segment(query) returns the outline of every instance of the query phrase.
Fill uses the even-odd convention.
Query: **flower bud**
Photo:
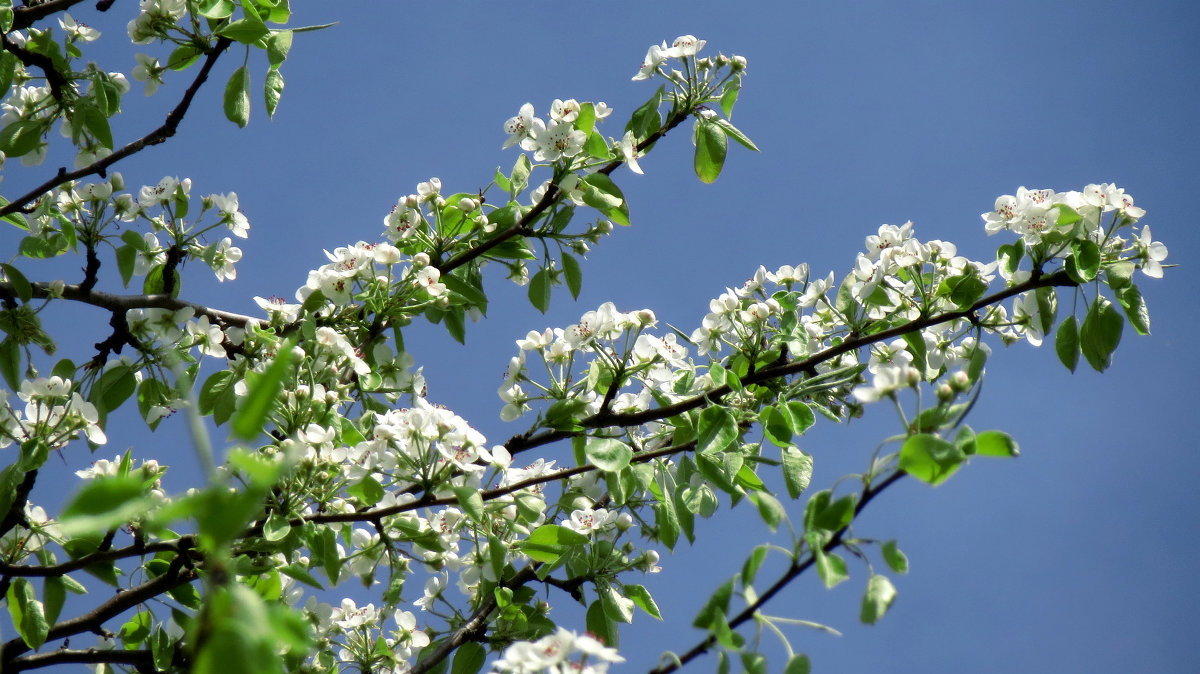
[[[113,172],[110,177],[109,183],[114,191],[117,191],[125,189],[125,181],[122,174],[119,172]]]
[[[57,299],[62,298],[65,286],[65,282],[62,280],[56,280],[51,282],[50,282],[48,290],[51,297]]]
[[[426,267],[430,264],[431,260],[429,254],[422,252],[413,256],[413,268],[418,269]]]
[[[955,392],[949,383],[942,382],[937,388],[937,397],[940,402],[945,403],[951,401],[955,396]]]

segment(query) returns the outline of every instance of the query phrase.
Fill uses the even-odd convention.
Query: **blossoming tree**
[[[782,588],[808,572],[832,588],[851,577],[847,555],[866,562],[861,620],[882,619],[897,593],[888,576],[908,570],[897,544],[855,536],[854,518],[899,479],[941,484],[975,456],[1016,456],[1018,443],[1006,433],[966,425],[995,343],[1051,341],[1064,366],[1107,369],[1125,324],[1142,334],[1150,324],[1134,273],[1161,278],[1167,250],[1140,221],[1145,213],[1117,185],[1092,184],[1070,191],[1019,188],[983,215],[985,233],[1003,238],[994,260],[967,260],[951,242],[918,240],[911,225],[879,227],[842,275],[813,273],[807,264],[754,271],[747,283],[719,294],[691,331],[660,326],[652,309],[624,311],[607,302],[566,327],[530,332],[518,341],[497,396],[499,415],[520,427],[508,440],[487,439],[457,413],[427,401],[424,375],[404,349],[403,331],[415,320],[441,324],[457,341],[488,306],[489,267],[503,267],[543,312],[557,286],[579,295],[583,253],[633,217],[612,173],[623,164],[641,174],[640,159],[679,125],[690,124],[696,176],[708,183],[719,177],[730,143],[758,149],[730,120],[748,63],[741,56],[701,56],[706,42],[688,35],[650,47],[633,79],[659,85],[621,128],[605,103],[570,99],[521,106],[496,140],[518,157],[485,191],[457,191],[433,177],[385,214],[379,241],[341,246],[287,298],[255,298],[263,314],[247,316],[186,300],[184,262],[203,263],[222,281],[234,281],[250,226],[235,193],[193,194],[191,179],[171,177],[133,191],[111,166],[172,136],[215,64],[235,46],[266,53],[265,105],[272,116],[284,90],[281,72],[296,32],[285,0],[144,0],[127,28],[134,45],[172,44],[164,59],[138,53],[131,74],[151,95],[172,71],[196,73],[163,125],[122,146],[109,125],[131,87],[126,77],[83,60],[99,32],[65,13],[78,0],[51,0],[19,9],[0,1],[4,102],[0,146],[8,160],[38,172],[56,126],[76,150],[76,168],[52,171],[31,191],[4,197],[0,217],[24,236],[0,268],[0,370],[10,390],[0,390],[0,590],[11,618],[0,653],[3,672],[87,662],[104,671],[425,671],[602,672],[618,661],[621,627],[640,613],[661,617],[639,575],[659,572],[659,551],[695,538],[695,519],[715,516],[723,500],[754,509],[768,527],[793,531],[791,546],[749,549],[740,573],[715,591],[696,620],[700,641],[664,655],[656,672],[673,671],[708,653],[768,672],[766,657],[742,632],[776,621],[761,610]],[[852,479],[817,489],[814,458],[794,444],[817,420],[842,421],[882,405],[899,412],[903,425]],[[189,425],[202,473],[187,492],[169,494],[159,481],[167,467],[140,447],[92,462],[88,453],[107,443],[111,413],[134,406],[148,427]],[[87,304],[109,312],[111,332],[76,358],[50,359],[68,336],[49,334],[38,316],[45,305]],[[39,506],[39,474],[53,454],[80,465],[80,484],[58,513]],[[250,119],[249,69],[243,64],[224,85],[224,113],[241,127]],[[75,282],[42,277],[41,260],[82,254],[83,276]],[[546,595],[583,606],[578,623],[551,615]],[[807,672],[809,660],[784,641],[788,659],[770,671]],[[783,573],[767,579],[759,573],[768,554],[786,556]],[[70,592],[95,598],[72,617],[65,610]],[[361,580],[374,596],[368,603],[345,588]],[[802,500],[802,519],[790,522],[784,502]],[[100,647],[79,647],[84,634],[100,635]]]

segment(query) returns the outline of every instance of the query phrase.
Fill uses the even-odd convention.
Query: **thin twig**
[[[56,175],[0,209],[0,217],[19,211],[26,211],[26,206],[51,190],[69,181],[95,174],[103,175],[109,166],[149,146],[163,143],[175,134],[178,127],[200,87],[207,79],[218,58],[232,43],[232,39],[220,37],[210,51],[203,65],[177,105],[167,116],[163,124],[155,130],[85,167],[72,171],[67,171],[65,167],[60,167]]]

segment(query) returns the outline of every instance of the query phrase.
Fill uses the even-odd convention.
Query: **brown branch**
[[[540,200],[514,224],[499,234],[437,266],[441,273],[445,274],[483,255],[490,250],[507,240],[530,232],[529,226],[544,212],[560,199],[563,194],[553,185]],[[637,146],[638,152],[650,146],[684,121],[691,115],[690,111],[679,111],[663,126],[657,131],[649,136]],[[606,175],[610,174],[623,164],[625,160],[615,160],[602,167],[598,172]],[[0,210],[0,215],[5,214]]]
[[[6,665],[5,672],[17,672],[67,663],[77,663],[98,664],[102,663],[131,665],[141,671],[155,671],[152,652],[148,650],[99,649],[95,648],[76,650],[61,648],[56,650],[19,657]]]
[[[70,82],[55,66],[51,58],[43,54],[35,53],[13,42],[5,35],[0,36],[3,49],[13,54],[27,67],[36,67],[43,72],[52,97],[60,104],[64,104],[64,90],[71,87]]]
[[[37,21],[58,12],[63,11],[83,1],[84,0],[47,0],[40,3],[29,6],[18,7],[13,9],[14,18],[11,31],[23,30],[31,26]]]
[[[80,302],[115,312],[138,308],[159,308],[173,310],[192,308],[197,316],[205,315],[215,322],[245,328],[252,324],[266,325],[268,321],[244,315],[211,308],[201,304],[180,300],[165,294],[143,295],[123,295],[93,290],[87,290],[80,284],[64,285],[61,295],[64,299]],[[45,282],[32,283],[32,297],[36,299],[49,299],[55,297],[51,290],[50,284]],[[0,282],[0,295],[15,295],[15,290],[9,282]]]
[[[769,380],[812,370],[817,365],[854,350],[944,322],[975,316],[979,310],[1024,292],[1044,287],[1062,286],[1071,287],[1078,285],[1063,269],[1049,274],[1037,275],[1028,280],[981,299],[964,309],[932,315],[868,335],[857,335],[804,359],[785,364],[769,366],[740,379],[743,385],[758,384]],[[676,403],[633,413],[600,413],[580,420],[579,424],[586,428],[601,428],[609,426],[631,427],[677,415],[720,400],[732,391],[727,384]],[[563,431],[552,430],[528,436],[518,436],[515,446],[505,446],[512,455],[562,439]]]
[[[178,127],[200,87],[207,79],[218,58],[232,43],[232,39],[220,37],[210,51],[203,65],[177,105],[167,116],[163,124],[141,138],[131,142],[106,157],[102,158],[87,166],[73,171],[67,171],[65,167],[61,167],[55,176],[0,209],[0,217],[23,210],[26,204],[33,202],[49,191],[69,181],[95,174],[103,176],[109,166],[149,146],[163,143],[175,134]]]
[[[105,621],[145,601],[198,578],[198,573],[190,569],[183,569],[182,556],[178,556],[173,560],[167,572],[160,576],[133,588],[120,592],[91,611],[78,617],[58,622],[49,630],[47,641],[59,639],[85,632],[100,632]],[[20,637],[6,642],[0,648],[0,671],[8,671],[18,656],[31,650]]]
[[[730,629],[735,629],[753,618],[758,611],[788,585],[815,564],[817,558],[810,553],[803,561],[794,561],[775,583],[728,623]],[[709,650],[717,641],[715,636],[711,635],[679,657],[680,665],[673,662],[650,670],[649,674],[665,674],[676,671]],[[897,471],[875,486],[866,485],[854,510],[854,517],[858,516],[867,505],[880,493],[905,476],[905,472]],[[840,545],[850,525],[846,525],[837,531],[820,549],[827,554]]]
[[[82,569],[95,564],[162,552],[174,551],[184,555],[193,544],[193,538],[188,535],[174,541],[135,545],[94,552],[69,561],[45,566],[25,565],[14,565],[0,562],[0,575],[16,577],[41,577],[62,576],[68,573]]]

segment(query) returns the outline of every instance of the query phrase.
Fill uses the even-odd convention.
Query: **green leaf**
[[[128,366],[122,364],[105,371],[97,381],[89,394],[89,400],[97,405],[102,414],[119,408],[134,392],[137,386],[137,379],[132,369]]]
[[[287,517],[277,512],[272,512],[263,525],[263,536],[266,541],[275,542],[285,539],[291,531],[291,525]]]
[[[577,300],[581,290],[582,276],[580,264],[573,256],[564,252],[562,256],[563,271],[567,286],[573,298]]]
[[[900,448],[899,467],[907,473],[928,484],[936,486],[950,477],[966,459],[966,455],[959,447],[936,436],[927,434],[917,434],[909,437]]]
[[[744,587],[748,587],[752,586],[757,573],[770,548],[765,544],[760,544],[753,549],[750,555],[746,560],[743,565],[741,573],[741,582]]]
[[[602,173],[594,173],[582,178],[579,184],[582,190],[584,203],[594,208],[619,225],[626,226],[630,225],[628,206],[623,194],[610,177]]]
[[[810,529],[821,529],[833,532],[839,531],[850,524],[854,516],[858,497],[854,494],[848,494],[818,510],[812,519]]]
[[[293,31],[289,30],[281,30],[273,32],[268,39],[266,45],[268,60],[272,70],[277,69],[285,60],[291,47],[293,40]]]
[[[521,154],[516,161],[512,170],[510,181],[512,188],[511,193],[514,197],[525,189],[528,184],[528,180],[532,167],[529,159],[526,154]]]
[[[975,450],[977,454],[985,456],[1010,457],[1019,457],[1019,449],[1018,444],[1012,436],[1000,431],[990,430],[979,432],[975,437]]]
[[[160,626],[155,629],[150,641],[152,657],[155,668],[159,671],[168,671],[172,662],[174,657],[175,643],[169,634]]]
[[[903,574],[908,572],[909,566],[909,561],[907,557],[897,546],[896,541],[891,540],[882,545],[882,554],[883,558],[889,567],[895,572]]]
[[[204,54],[194,45],[190,43],[179,46],[173,50],[164,65],[171,70],[180,71],[185,69],[198,60]]]
[[[545,524],[534,530],[527,539],[517,543],[517,547],[532,559],[539,562],[550,565],[557,563],[562,555],[569,551],[572,546],[580,546],[588,544],[589,538],[574,531],[558,525],[550,524]]]
[[[224,93],[224,112],[227,119],[242,128],[248,124],[250,111],[249,72],[247,66],[241,66],[234,71],[227,83]]]
[[[815,416],[810,406],[803,402],[799,401],[792,401],[780,408],[787,416],[792,429],[793,435],[803,435],[815,422]]]
[[[1146,303],[1136,285],[1131,284],[1116,292],[1116,297],[1131,325],[1139,335],[1148,335],[1150,322]]]
[[[655,619],[663,620],[659,609],[649,592],[644,586],[636,584],[622,585],[623,594],[634,602],[633,603]]]
[[[27,119],[13,122],[4,127],[0,132],[0,150],[9,158],[22,156],[32,151],[42,143],[42,136],[45,129],[41,121],[34,119]]]
[[[796,654],[791,657],[784,669],[784,674],[811,674],[811,663],[809,657],[804,654]]]
[[[77,120],[82,122],[82,128],[86,129],[95,139],[108,149],[113,149],[113,140],[111,130],[106,115],[96,106],[79,104],[76,109]]]
[[[16,55],[7,51],[0,52],[0,92],[7,92],[11,86],[15,75],[18,62]],[[0,8],[0,12],[11,22],[12,12],[11,6],[7,2],[5,7]],[[0,24],[0,32],[9,32],[11,23],[7,26]]]
[[[826,553],[818,548],[813,551],[819,576],[825,585],[827,589],[831,589],[849,578],[845,560],[836,554]]]
[[[699,120],[696,125],[695,136],[694,170],[698,178],[705,183],[713,183],[719,176],[724,163],[727,151],[727,139],[725,131],[717,125],[706,120]]]
[[[451,674],[475,674],[483,669],[487,652],[484,646],[477,642],[469,641],[459,645],[455,651],[451,668]]]
[[[606,472],[616,472],[622,470],[628,465],[633,455],[633,450],[626,444],[614,438],[594,438],[589,440],[585,448],[585,452],[589,461],[598,468]]]
[[[1074,261],[1074,267],[1079,281],[1086,282],[1093,280],[1098,274],[1101,258],[1101,252],[1098,245],[1093,241],[1089,239],[1076,242],[1073,246],[1073,253],[1070,259]]]
[[[51,625],[56,623],[65,600],[67,586],[64,576],[48,576],[43,579],[44,612],[47,623]]]
[[[228,38],[243,44],[254,45],[271,33],[261,19],[247,11],[245,18],[228,23],[215,31],[217,35]]]
[[[721,406],[710,406],[703,410],[699,416],[697,434],[697,453],[712,453],[722,451],[735,441],[739,434],[736,419],[729,410]]]
[[[611,620],[627,623],[632,623],[634,602],[623,595],[614,584],[597,589],[605,613]]]
[[[782,449],[782,468],[787,489],[790,497],[796,499],[806,490],[810,483],[813,470],[813,459],[810,455],[794,446],[789,446]]]
[[[227,18],[233,14],[236,6],[232,0],[201,0],[197,9],[198,13],[206,18],[211,19],[218,20]]]
[[[693,626],[700,629],[708,629],[719,616],[721,620],[728,610],[733,587],[733,580],[726,580],[710,597],[693,622]]]
[[[546,269],[540,269],[530,280],[528,294],[529,299],[532,305],[544,314],[548,309],[551,297],[552,278]]]
[[[619,642],[619,632],[616,623],[605,614],[602,602],[598,598],[589,605],[586,614],[586,630],[609,647],[616,647]]]
[[[462,510],[475,522],[484,522],[486,518],[483,501],[479,489],[467,486],[452,487],[452,489]]]
[[[347,493],[355,498],[363,505],[369,507],[374,505],[380,501],[384,497],[384,492],[383,488],[377,480],[368,474],[363,479],[347,488]]]
[[[1112,354],[1119,343],[1124,320],[1105,297],[1097,297],[1089,309],[1080,329],[1080,345],[1083,354],[1093,368],[1102,373],[1111,363]]]
[[[735,127],[727,120],[718,118],[711,122],[719,127],[729,137],[731,137],[740,144],[753,151],[761,151],[757,147],[745,134]]]
[[[17,577],[9,586],[6,596],[6,600],[14,627],[27,646],[37,650],[46,640],[50,627],[45,616],[43,606],[37,599],[33,586],[27,578]]]
[[[32,298],[32,286],[23,274],[15,267],[9,264],[4,263],[0,263],[0,268],[12,286],[18,298],[23,302],[29,302]]]
[[[284,79],[280,72],[275,69],[270,69],[265,77],[264,90],[264,95],[266,110],[269,118],[272,118],[279,103],[284,86]]]
[[[772,532],[776,530],[779,524],[787,518],[786,511],[778,500],[766,491],[747,491],[747,496],[757,507],[760,517]]]
[[[863,598],[860,619],[864,624],[874,624],[885,615],[896,596],[896,591],[890,580],[885,576],[876,574],[870,577]]]
[[[625,131],[632,131],[638,140],[644,139],[658,131],[662,124],[659,108],[663,101],[664,87],[660,86],[651,97],[634,111],[629,122],[625,127]]]
[[[768,664],[765,656],[758,652],[744,651],[740,655],[745,674],[767,674],[768,670]]]
[[[720,101],[720,105],[723,113],[726,118],[731,118],[732,110],[737,100],[741,87],[740,79],[732,79],[725,83]]]
[[[767,439],[778,447],[789,447],[792,436],[791,427],[785,415],[773,406],[765,406],[759,414],[759,422]]]
[[[9,336],[0,342],[0,371],[10,390],[14,391],[18,390],[22,379],[21,373],[22,353],[20,344],[15,337]]]
[[[231,425],[231,430],[236,437],[249,441],[254,439],[264,432],[264,427],[282,389],[284,376],[289,372],[293,355],[293,341],[289,338],[280,346],[274,359],[266,371],[256,376],[248,372],[246,383],[248,388],[243,407],[234,414]]]
[[[1058,327],[1055,339],[1055,350],[1060,361],[1069,371],[1074,372],[1078,363],[1080,348],[1077,319],[1072,315],[1066,318]]]

